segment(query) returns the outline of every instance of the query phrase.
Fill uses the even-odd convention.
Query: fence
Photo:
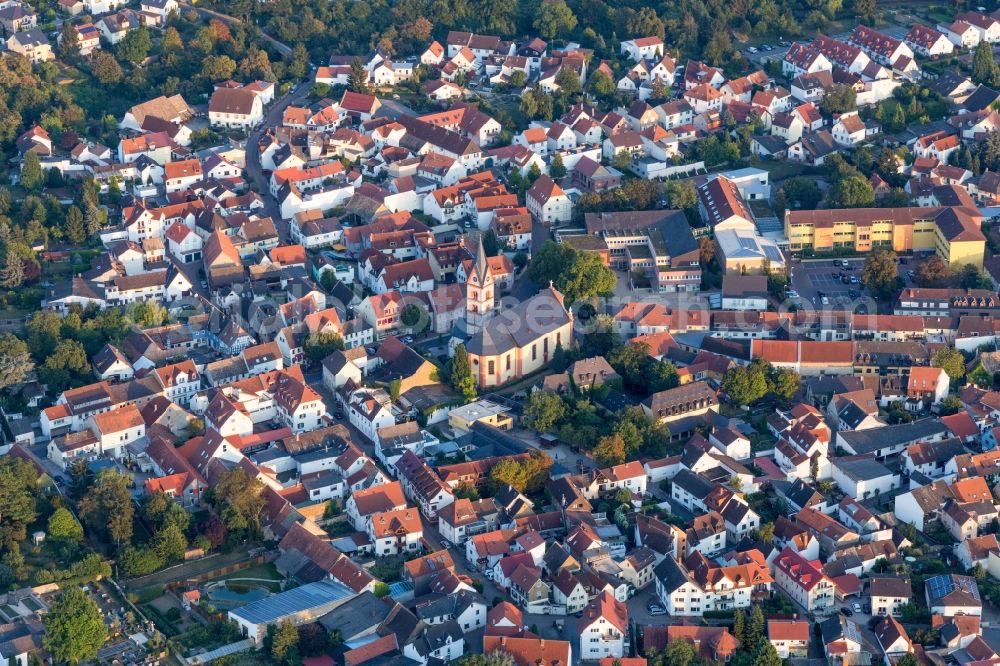
[[[248,638],[218,648],[214,650],[201,654],[186,658],[178,655],[181,662],[189,666],[207,664],[220,658],[255,648],[257,646],[252,639]]]

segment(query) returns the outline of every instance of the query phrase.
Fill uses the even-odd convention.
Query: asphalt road
[[[243,22],[238,18],[216,11],[201,7],[196,7],[186,2],[180,2],[177,4],[186,9],[193,9],[203,16],[218,19],[228,24],[242,24]],[[261,34],[265,40],[271,43],[281,54],[286,56],[292,54],[292,48],[286,44],[269,35],[261,29]]]
[[[289,222],[281,219],[280,210],[274,198],[270,194],[268,181],[263,173],[258,150],[258,143],[265,129],[280,125],[284,110],[290,105],[300,102],[308,96],[309,90],[307,82],[303,82],[272,104],[262,123],[248,134],[246,144],[246,169],[248,177],[257,188],[264,203],[264,209],[267,215],[271,217],[274,222],[283,244],[289,242]]]

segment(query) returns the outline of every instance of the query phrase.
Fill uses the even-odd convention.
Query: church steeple
[[[466,327],[469,334],[477,333],[493,314],[495,290],[493,277],[484,250],[481,238],[478,244],[476,259],[468,275],[466,285]]]

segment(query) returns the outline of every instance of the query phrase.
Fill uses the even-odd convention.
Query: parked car
[[[821,304],[825,306],[830,304],[830,299],[826,296],[822,296],[821,299]]]
[[[853,616],[853,612],[850,608],[846,607],[841,607],[840,611],[843,615],[849,617]]]
[[[786,298],[792,299],[796,299],[801,298],[799,294],[796,290],[792,289],[787,289],[785,293]]]
[[[841,278],[841,282],[844,284],[850,284],[852,280],[851,281],[851,276],[846,275],[842,275]]]
[[[853,604],[853,608],[854,612],[859,613],[863,612],[862,611],[862,607],[860,603],[856,602],[854,603]]]
[[[872,607],[870,603],[865,603],[863,606],[864,613],[868,614],[870,615],[872,611]]]
[[[407,335],[402,338],[402,342],[405,344],[411,344],[414,342],[414,338],[411,336]]]
[[[754,47],[750,46],[747,50],[748,53],[753,54],[758,52],[758,49]]]
[[[853,284],[859,284],[859,280],[857,276],[856,275],[852,275],[851,277],[850,275],[850,283]]]

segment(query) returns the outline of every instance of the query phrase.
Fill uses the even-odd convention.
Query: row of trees
[[[874,16],[873,0],[856,0],[849,4],[833,0],[738,2],[684,0],[670,7],[638,7],[599,1],[584,4],[553,0],[539,2],[460,0],[443,5],[424,0],[327,3],[314,0],[304,3],[280,0],[260,6],[246,0],[216,0],[216,5],[237,16],[260,15],[270,33],[287,42],[304,44],[317,54],[340,53],[363,53],[376,46],[403,55],[418,55],[433,37],[440,39],[450,30],[464,30],[515,38],[536,34],[549,41],[573,39],[594,50],[596,59],[616,59],[620,34],[624,38],[650,35],[659,37],[687,56],[703,57],[714,64],[734,66],[749,65],[731,42],[732,33],[760,38],[770,34],[790,37],[826,27],[838,14],[850,11],[851,15]],[[357,25],[369,26],[362,34],[350,28]]]
[[[749,405],[771,394],[784,402],[790,401],[800,388],[800,376],[793,370],[786,368],[775,368],[764,359],[756,358],[747,366],[735,366],[726,372],[721,385],[722,392],[733,402],[739,405]]]
[[[667,428],[646,415],[640,407],[628,407],[613,415],[598,406],[588,397],[570,395],[565,398],[545,391],[536,391],[530,396],[524,411],[523,421],[525,425],[539,432],[556,432],[561,441],[571,446],[591,452],[601,465],[606,466],[618,464],[637,456],[662,457],[671,449],[670,434]]]

